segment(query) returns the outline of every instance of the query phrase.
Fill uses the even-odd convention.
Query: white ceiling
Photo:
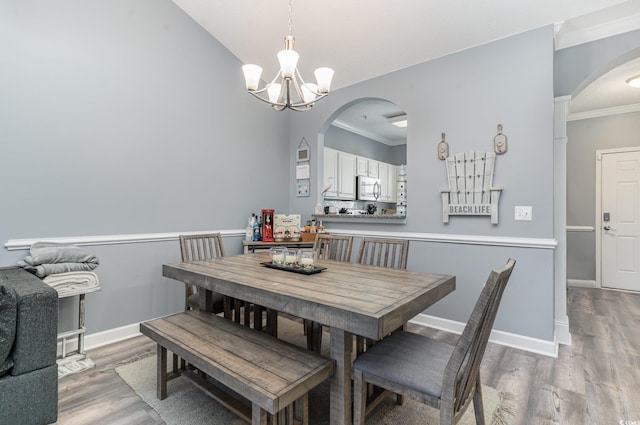
[[[331,89],[336,89],[455,52],[550,24],[556,25],[556,48],[562,48],[640,28],[640,0],[401,0],[292,0],[292,33],[296,39],[295,50],[300,54],[299,69],[305,79],[313,81],[313,69],[328,65],[336,71]],[[172,0],[244,63],[256,63],[264,68],[263,79],[270,81],[279,69],[275,53],[283,48],[283,39],[288,31],[288,0]],[[607,108],[624,98],[640,105],[640,93],[620,95],[618,90],[614,100],[606,99],[614,84],[603,81],[594,82],[592,97],[587,89],[577,97],[573,105],[576,111],[586,108]],[[635,61],[619,72],[640,74],[639,62]],[[609,77],[619,78],[621,74]]]

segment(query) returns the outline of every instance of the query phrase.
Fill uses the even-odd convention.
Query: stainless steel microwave
[[[381,192],[381,188],[380,179],[369,177],[357,176],[357,200],[370,201],[376,201],[380,198]]]

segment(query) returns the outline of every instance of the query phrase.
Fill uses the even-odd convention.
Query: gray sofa
[[[57,339],[58,299],[57,292],[34,275],[20,268],[0,268],[0,425],[11,424],[30,425],[54,423],[57,419],[58,389],[56,355]]]

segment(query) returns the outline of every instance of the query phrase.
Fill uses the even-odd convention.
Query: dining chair
[[[352,248],[353,237],[351,236],[326,234],[318,233],[314,244],[313,249],[317,254],[318,259],[332,260],[337,261],[346,262],[350,261]]]
[[[440,409],[440,425],[453,425],[460,419],[472,400],[474,405],[476,425],[484,425],[484,419],[480,375],[480,366],[503,293],[516,261],[510,258],[503,268],[492,271],[477,301],[463,332],[455,346],[421,335],[404,331],[399,331],[380,341],[356,358],[353,365],[354,389],[354,425],[364,425],[366,410],[366,384],[370,383]]]
[[[408,240],[398,239],[374,238],[363,237],[360,244],[356,262],[363,264],[373,265],[391,268],[406,269],[407,265],[409,242]]]
[[[206,233],[208,234],[179,235],[181,258],[182,262],[190,262],[213,259],[225,256],[224,246],[222,242],[222,238],[220,233]],[[199,309],[199,297],[196,288],[192,285],[185,282],[185,310],[194,309]],[[214,292],[212,300],[207,300],[207,310],[217,314],[224,311],[224,297]]]
[[[363,237],[361,239],[356,261],[357,263],[399,269],[406,269],[408,256],[409,240],[401,239],[378,238],[370,237]],[[356,354],[359,355],[368,347],[372,346],[375,342],[374,340],[365,338],[361,336],[356,336]],[[374,389],[374,385],[368,385],[367,391],[369,395],[373,395]],[[403,403],[402,395],[397,395],[398,405]],[[402,328],[406,330],[406,323]]]
[[[277,312],[269,310],[256,304],[248,303],[242,300],[224,296],[214,292],[211,297],[205,300],[206,310],[216,314],[223,312],[225,317],[247,326],[252,326],[256,329],[263,330],[275,336],[277,332]],[[179,235],[182,258],[182,262],[189,262],[217,258],[225,256],[221,233],[207,233],[209,234]],[[193,285],[185,283],[185,310],[199,308],[199,297]],[[263,326],[263,314],[266,310],[267,314],[265,326]]]
[[[361,239],[356,261],[357,263],[399,269],[406,269],[408,256],[409,240],[398,239],[364,237]],[[364,351],[365,345],[365,339],[359,335],[356,340],[356,349],[358,354]],[[367,340],[368,345],[373,344],[373,340]]]
[[[326,234],[318,233],[314,244],[313,249],[317,254],[318,259],[330,260],[344,262],[350,262],[353,240],[353,236],[337,235]],[[307,349],[319,353],[321,352],[323,325],[320,323],[305,319],[304,322],[304,331],[307,338]]]

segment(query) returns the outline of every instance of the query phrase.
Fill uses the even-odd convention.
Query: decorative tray
[[[261,262],[260,264],[266,267],[281,270],[302,274],[309,275],[315,274],[320,272],[326,269],[326,267],[315,266],[312,268],[304,268],[297,266],[289,266],[274,264],[271,262]]]

